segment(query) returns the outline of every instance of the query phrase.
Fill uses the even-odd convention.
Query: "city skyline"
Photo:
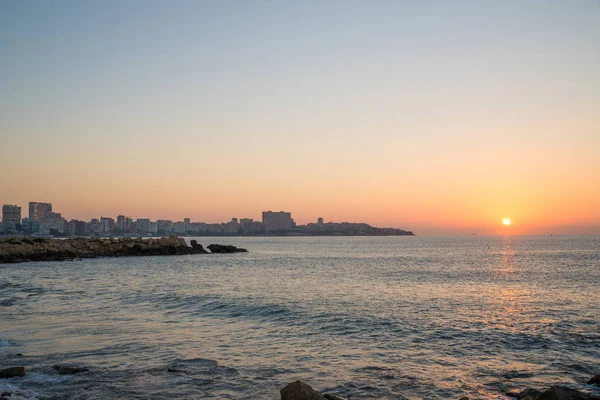
[[[26,0],[0,4],[0,42],[3,71],[0,81],[0,197],[1,204],[25,204],[32,198],[59,204],[74,218],[126,214],[151,218],[225,220],[233,214],[258,218],[261,209],[291,210],[300,224],[320,216],[330,220],[363,221],[376,226],[406,227],[422,235],[457,234],[600,234],[600,112],[600,7],[596,1],[567,2],[511,1],[494,4],[474,1],[438,2],[364,2],[358,1],[233,3],[181,1],[92,2],[83,7],[66,0],[36,4]],[[513,220],[510,228],[502,225],[504,217]]]
[[[281,236],[334,235],[356,236],[413,235],[411,231],[386,227],[374,227],[364,223],[336,222],[326,221],[320,216],[315,221],[302,225],[296,224],[291,212],[281,211],[263,211],[261,220],[232,217],[230,221],[213,223],[201,221],[194,221],[188,217],[179,220],[140,218],[134,218],[128,215],[106,216],[84,220],[68,218],[54,209],[52,203],[36,202],[29,202],[27,217],[23,214],[21,206],[6,204],[2,205],[2,218],[0,226],[0,234],[16,235],[51,236],[120,236],[143,235],[149,236],[180,235],[190,236],[199,235],[203,236],[218,235],[277,235]]]

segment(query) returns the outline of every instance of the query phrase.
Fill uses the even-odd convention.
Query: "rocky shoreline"
[[[564,386],[557,385],[544,390],[539,390],[530,388],[517,392],[504,394],[507,398],[521,400],[600,400],[600,397]],[[283,387],[280,391],[280,400],[350,400],[337,394],[329,393],[322,393],[315,390],[310,386],[304,382],[298,380]],[[27,376],[27,368],[22,366],[3,369],[0,369],[0,379],[18,379]],[[71,375],[90,372],[90,370],[84,367],[64,365],[55,365],[51,368],[61,375]],[[600,385],[600,373],[591,378],[587,383],[589,385]],[[8,392],[4,392],[0,394],[0,400],[8,400],[12,393]],[[469,400],[469,397],[463,396],[457,400]],[[408,400],[408,398],[401,396],[399,400]],[[178,371],[169,369],[168,372],[180,372]]]
[[[44,238],[16,237],[0,239],[0,263],[17,263],[33,261],[62,261],[87,258],[165,255],[209,254],[207,250],[195,240],[191,240],[190,245],[182,238],[174,236],[159,238],[107,238],[103,239],[95,238],[49,239]],[[246,252],[248,250],[229,245],[212,244],[206,247],[212,253],[229,253]]]

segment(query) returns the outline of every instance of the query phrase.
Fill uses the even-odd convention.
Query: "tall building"
[[[190,229],[191,219],[189,218],[184,218],[185,227],[185,231],[187,232],[191,230]]]
[[[111,234],[114,230],[115,226],[115,222],[113,218],[107,217],[102,217],[100,218],[101,232],[103,234],[107,234],[107,235]]]
[[[144,234],[149,234],[151,230],[150,227],[150,219],[146,218],[138,218],[136,223],[137,229],[137,233]]]
[[[85,235],[86,225],[87,224],[83,221],[76,220],[72,219],[74,220],[69,221],[67,225],[68,227],[68,233],[71,235],[79,235],[77,236]]]
[[[61,213],[49,212],[42,221],[40,219],[40,234],[63,234],[68,229],[67,222],[62,216]]]
[[[33,220],[43,221],[47,220],[52,212],[52,203],[30,202],[29,205],[29,218]]]
[[[282,211],[278,212],[267,211],[262,213],[262,221],[266,232],[272,231],[289,230],[295,227],[295,222],[291,217],[291,213]]]
[[[136,233],[137,231],[137,224],[132,218],[128,217],[126,218],[127,232],[130,233]]]
[[[120,231],[121,232],[127,232],[128,230],[128,223],[131,219],[123,215],[119,215],[120,216],[117,216],[116,226],[115,224],[116,229]]]
[[[2,210],[2,227],[5,232],[15,232],[20,229],[21,221],[21,207],[14,205],[3,205]]]

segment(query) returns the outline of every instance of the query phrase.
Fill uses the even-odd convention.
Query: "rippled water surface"
[[[26,365],[30,372],[27,377],[0,381],[0,390],[13,392],[12,398],[95,399],[132,398],[157,399],[174,398],[277,399],[280,386],[300,378],[316,388],[355,399],[388,398],[457,398],[465,394],[474,398],[504,398],[503,391],[527,387],[544,387],[558,382],[589,391],[598,390],[584,384],[592,374],[600,372],[600,237],[472,237],[300,238],[198,238],[200,244],[229,243],[248,248],[247,254],[95,259],[78,261],[0,265],[0,366]],[[91,372],[61,377],[51,368],[55,363],[89,367]]]

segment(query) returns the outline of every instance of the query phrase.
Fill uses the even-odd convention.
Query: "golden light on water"
[[[507,226],[511,225],[511,220],[508,218],[504,218],[502,222],[505,226]]]

